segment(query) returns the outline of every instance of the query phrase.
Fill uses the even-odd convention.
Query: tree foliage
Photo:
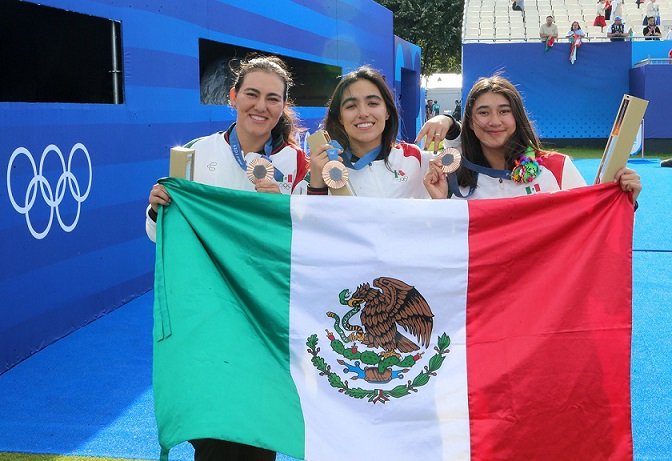
[[[461,72],[461,27],[463,14],[464,0],[377,0],[380,4],[392,11],[394,16],[394,35],[422,47],[421,72],[424,75],[443,72]]]

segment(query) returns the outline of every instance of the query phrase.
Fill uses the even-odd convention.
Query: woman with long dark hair
[[[544,150],[528,117],[520,94],[513,84],[503,77],[496,75],[491,77],[479,79],[472,88],[467,98],[464,114],[461,138],[462,164],[456,175],[455,181],[449,181],[438,163],[433,162],[425,179],[425,185],[432,198],[443,198],[452,197],[473,199],[510,197],[575,188],[587,184],[569,157],[563,154]],[[642,188],[639,175],[633,170],[624,167],[615,176],[624,191],[632,192],[634,202]]]
[[[407,198],[429,198],[421,180],[428,168],[430,156],[415,145],[397,141],[399,118],[393,95],[381,73],[367,66],[363,66],[343,76],[335,89],[329,102],[327,114],[323,124],[324,128],[342,149],[340,159],[347,168],[349,188],[355,196]],[[327,143],[311,154],[309,195],[328,195],[328,189],[322,176],[323,167],[329,160],[327,152],[333,146]],[[427,122],[437,140],[447,135],[453,138],[459,134],[459,126],[450,133],[450,127],[443,127],[439,124]]]
[[[227,129],[190,142],[185,145],[195,150],[193,180],[205,184],[243,190],[290,194],[308,171],[308,162],[304,153],[296,144],[297,119],[289,101],[289,90],[293,84],[291,76],[284,62],[275,56],[255,56],[242,61],[234,71],[235,81],[230,93],[230,104],[236,109],[236,121]],[[147,212],[146,227],[149,237],[154,241],[156,229],[156,213],[159,205],[166,206],[170,204],[170,198],[163,185],[155,184],[151,190]],[[248,165],[263,158],[273,165],[273,176],[252,181],[248,173]]]
[[[303,151],[296,146],[295,133],[297,128],[295,116],[288,99],[288,93],[293,81],[283,61],[274,56],[258,56],[243,60],[235,71],[235,82],[230,92],[230,102],[236,111],[236,121],[226,130],[190,142],[186,146],[195,149],[193,172],[193,180],[205,184],[242,190],[290,194],[307,173],[308,162]],[[207,438],[190,440],[195,450],[194,461],[274,461],[277,455],[272,451],[228,441]],[[146,220],[146,229],[149,237],[155,241],[157,211],[159,206],[170,206],[170,197],[162,185],[155,184],[150,192]],[[250,174],[250,166],[264,160],[274,168],[265,167],[268,175],[258,178]]]

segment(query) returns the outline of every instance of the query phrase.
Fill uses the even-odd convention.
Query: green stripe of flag
[[[183,441],[177,434],[187,433],[189,439],[207,437],[224,438],[265,447],[271,433],[277,439],[276,448],[294,457],[303,458],[305,430],[298,395],[290,374],[289,353],[289,314],[291,227],[288,196],[268,194],[263,201],[255,193],[208,187],[196,183],[170,178],[161,181],[171,195],[172,203],[159,214],[156,274],[154,377],[155,404],[161,445],[167,449]],[[237,261],[226,267],[216,264],[218,260]],[[170,221],[169,233],[163,234],[164,224]],[[240,213],[241,209],[255,209],[255,213]],[[227,218],[215,220],[215,216]]]

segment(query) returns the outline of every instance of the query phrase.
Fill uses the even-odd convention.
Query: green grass
[[[143,460],[120,458],[99,457],[79,456],[70,456],[51,454],[39,454],[17,453],[8,453],[0,453],[0,461],[143,461]]]
[[[567,146],[558,149],[559,151],[572,157],[577,159],[584,158],[588,159],[593,158],[599,159],[602,155],[604,149],[592,148],[579,147]]]
[[[602,148],[593,148],[570,146],[565,147],[550,148],[552,149],[568,155],[575,159],[601,159],[604,149]],[[668,152],[668,154],[650,151],[646,151],[644,158],[647,159],[653,159],[666,158],[670,156]],[[642,158],[638,155],[631,157],[634,158]]]

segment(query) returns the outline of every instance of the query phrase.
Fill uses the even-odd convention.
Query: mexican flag
[[[633,459],[630,413],[631,259],[633,206],[614,183],[504,200],[414,200],[272,195],[222,189],[170,178],[162,181],[174,200],[159,212],[156,262],[154,348],[154,399],[163,457],[176,444],[196,438],[218,438],[263,447],[305,460],[571,460]]]

